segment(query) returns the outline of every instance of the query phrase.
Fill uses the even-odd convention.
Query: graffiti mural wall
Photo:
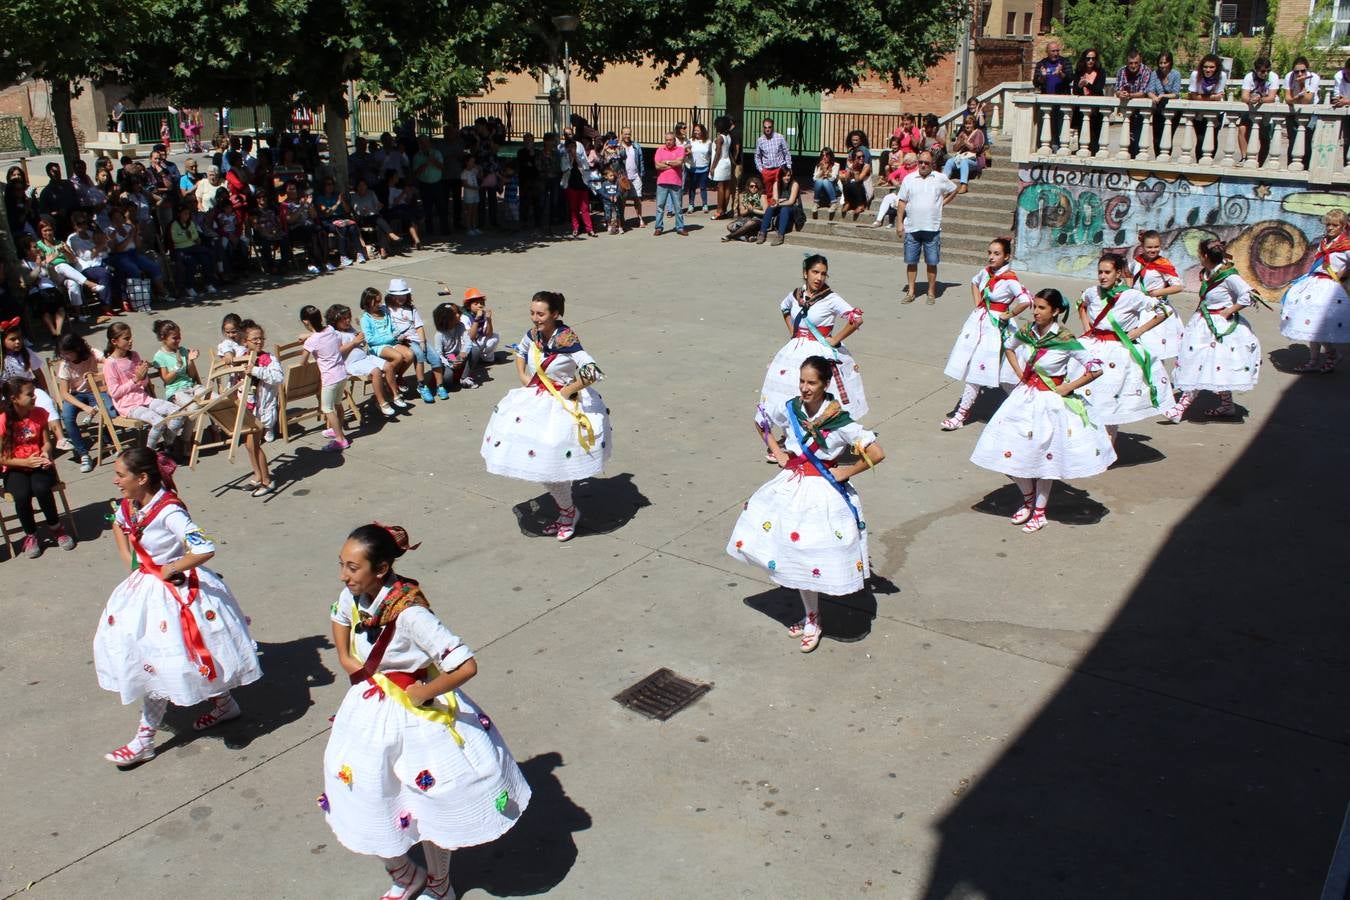
[[[1284,286],[1307,270],[1318,240],[1324,232],[1321,218],[1329,208],[1350,208],[1350,199],[1344,193],[1310,191],[1300,186],[1267,183],[1255,178],[1098,171],[1048,165],[1021,167],[1015,260],[1018,269],[1091,278],[1102,250],[1131,253],[1140,230],[1157,230],[1162,234],[1163,252],[1183,274],[1187,291],[1199,288],[1198,244],[1211,236],[1227,242],[1240,274],[1269,299],[1277,299]]]

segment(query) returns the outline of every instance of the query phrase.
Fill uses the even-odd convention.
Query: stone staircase
[[[1006,139],[991,151],[992,164],[980,177],[972,179],[967,193],[959,196],[944,210],[942,228],[942,262],[982,266],[987,264],[987,247],[991,238],[1013,234],[1019,187],[1016,165],[1010,161]],[[871,228],[882,195],[878,193],[869,212],[864,214],[854,224],[851,214],[846,222],[837,210],[821,211],[817,218],[812,218],[813,199],[805,199],[808,219],[802,231],[790,233],[786,241],[803,249],[826,252],[847,251],[902,257],[903,248],[892,227]]]

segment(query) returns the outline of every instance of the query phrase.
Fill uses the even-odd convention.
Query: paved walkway
[[[120,773],[100,757],[132,734],[136,713],[96,687],[89,648],[100,605],[122,574],[107,523],[110,466],[86,477],[63,465],[84,538],[76,552],[0,563],[8,623],[0,640],[1,802],[9,825],[0,897],[124,896],[374,897],[386,884],[378,864],[340,848],[315,805],[327,729],[345,688],[329,638],[337,550],[349,528],[373,518],[405,524],[422,544],[401,569],[422,581],[435,608],[478,652],[480,671],[469,692],[492,713],[535,788],[535,802],[518,827],[499,843],[455,854],[453,882],[471,898],[550,892],[562,897],[1306,897],[1317,893],[1345,806],[1349,770],[1344,585],[1329,576],[1347,525],[1345,376],[1298,378],[1267,368],[1242,423],[1140,424],[1122,434],[1121,467],[1055,492],[1048,529],[1028,537],[1006,524],[1014,489],[967,461],[981,424],[947,435],[936,428],[960,392],[940,371],[970,299],[966,286],[950,287],[938,306],[897,306],[898,263],[871,255],[834,258],[832,285],[866,312],[866,325],[849,343],[860,360],[887,463],[856,481],[866,500],[879,590],[826,606],[827,641],[805,658],[782,633],[796,598],[722,552],[742,500],[771,474],[749,424],[764,366],[784,338],[776,303],[798,281],[800,254],[786,248],[719,244],[707,227],[686,238],[649,235],[435,251],[170,312],[193,348],[214,345],[220,315],[233,310],[261,320],[273,342],[295,334],[301,304],[354,303],[361,288],[405,276],[428,315],[437,282],[485,288],[504,332],[522,332],[530,293],[545,287],[566,293],[570,321],[609,375],[601,390],[613,411],[615,454],[607,476],[579,487],[583,532],[568,545],[530,536],[517,522],[543,494],[536,486],[486,475],[476,449],[492,405],[515,381],[505,366],[489,384],[360,435],[343,458],[320,453],[318,434],[269,448],[282,491],[264,503],[240,490],[248,468],[214,455],[180,478],[185,498],[220,549],[215,563],[252,617],[267,676],[239,694],[246,718],[200,737],[177,710],[154,762]],[[634,716],[610,698],[661,665],[716,687],[664,725]],[[1285,361],[1273,313],[1253,315],[1266,349]],[[130,317],[141,353],[154,350],[149,314]]]

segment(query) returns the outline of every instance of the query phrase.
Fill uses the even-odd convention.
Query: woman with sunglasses
[[[1088,48],[1083,53],[1075,70],[1072,86],[1072,95],[1086,97],[1103,97],[1107,78],[1105,72],[1101,67],[1099,52],[1094,48]],[[1093,112],[1088,115],[1090,131],[1086,142],[1091,153],[1097,153],[1102,122],[1102,112]],[[1082,130],[1084,114],[1077,110],[1073,115],[1071,122],[1072,128],[1079,133],[1080,146],[1084,141]]]
[[[366,263],[366,257],[353,213],[345,195],[337,191],[335,179],[331,177],[324,177],[320,190],[315,192],[314,203],[319,215],[320,223],[325,232],[337,236],[341,268],[351,267],[354,254],[357,262]]]

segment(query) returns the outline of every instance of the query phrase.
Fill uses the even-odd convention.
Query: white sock
[[[819,596],[818,592],[809,590],[799,589],[799,593],[801,597],[806,614],[807,624],[808,628],[819,628]]]
[[[451,851],[441,847],[429,841],[423,841],[422,846],[427,865],[428,878],[426,888],[427,894],[437,898],[445,898],[454,897],[454,893],[451,887],[448,875]]]
[[[967,415],[971,407],[977,398],[981,390],[979,386],[973,384],[967,383],[964,388],[956,415],[963,418]]]

